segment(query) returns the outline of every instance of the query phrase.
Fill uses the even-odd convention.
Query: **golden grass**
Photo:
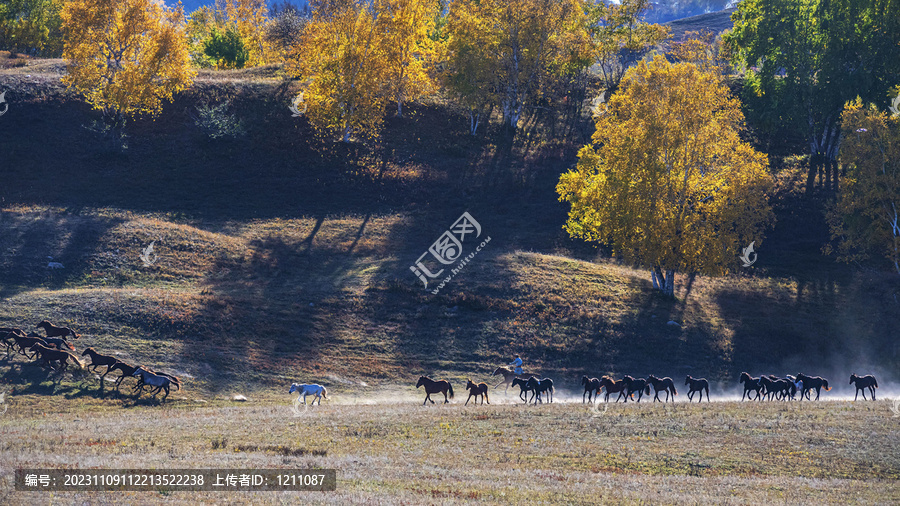
[[[496,392],[491,406],[435,405],[422,407],[409,386],[381,405],[359,405],[353,397],[336,395],[322,406],[293,413],[287,395],[279,402],[269,399],[238,407],[136,407],[125,413],[76,407],[63,413],[29,414],[17,399],[0,422],[0,500],[5,504],[25,504],[36,496],[10,492],[12,470],[17,467],[302,468],[307,466],[338,469],[338,491],[324,494],[241,493],[240,500],[260,504],[288,502],[340,503],[461,502],[476,500],[494,503],[631,503],[635,502],[709,504],[756,504],[773,501],[808,504],[891,504],[900,500],[900,463],[896,450],[899,436],[887,402],[753,403],[719,402],[706,405],[612,404],[594,411],[578,402],[525,407]],[[68,504],[89,497],[92,501],[121,500],[144,503],[217,503],[239,499],[234,495],[177,492],[171,493],[90,494],[54,493],[54,500]]]

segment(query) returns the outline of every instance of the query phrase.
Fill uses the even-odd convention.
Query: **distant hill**
[[[716,12],[698,15],[663,23],[671,29],[671,40],[681,40],[686,32],[708,30],[719,34],[733,26],[731,15],[736,9],[732,8]]]

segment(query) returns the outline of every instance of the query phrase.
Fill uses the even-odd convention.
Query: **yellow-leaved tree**
[[[156,115],[160,112],[164,101],[172,101],[173,94],[189,87],[194,75],[184,31],[184,17],[181,7],[167,8],[154,0],[71,0],[66,2],[61,14],[65,36],[63,57],[69,60],[68,73],[62,80],[109,120],[113,120],[119,129],[123,127],[126,118],[142,114]]]
[[[577,168],[562,175],[557,188],[561,200],[572,204],[566,229],[571,236],[607,244],[616,255],[637,266],[650,268],[654,287],[674,297],[674,273],[721,275],[737,262],[741,245],[762,242],[764,231],[775,219],[766,199],[773,181],[767,170],[767,157],[739,138],[743,117],[740,106],[716,72],[705,72],[693,63],[672,64],[659,56],[651,61],[642,61],[627,71],[618,91],[600,111],[591,144],[580,149]]]
[[[403,103],[433,92],[436,87],[432,66],[437,62],[436,41],[431,38],[435,28],[435,22],[440,4],[434,0],[386,0],[384,14],[378,20],[385,25],[378,28],[383,37],[381,42],[386,48],[387,77],[391,95],[397,103],[397,116],[402,116]]]
[[[320,131],[337,131],[342,141],[349,142],[352,135],[371,136],[376,135],[382,124],[388,97],[389,51],[377,19],[385,10],[385,0],[366,2],[342,0],[330,2],[319,2],[314,8],[311,20],[306,24],[299,44],[284,66],[289,73],[304,81],[304,98],[308,119]]]
[[[888,260],[900,274],[900,114],[889,114],[878,111],[874,106],[866,106],[858,99],[845,105],[842,117],[842,123],[845,134],[840,149],[840,159],[847,173],[841,181],[838,197],[828,215],[832,238],[836,243],[836,252],[840,260],[850,262],[863,260],[874,254]],[[833,252],[830,245],[825,248],[826,253]],[[893,107],[900,105],[899,97]],[[900,97],[900,87],[896,95]]]
[[[500,106],[505,124],[512,129],[516,128],[526,108],[543,96],[561,73],[578,71],[589,63],[584,54],[587,38],[584,6],[580,0],[456,0],[450,3],[447,25],[448,43],[448,66],[454,75],[449,80],[459,91],[466,90],[476,93],[476,99],[468,101],[471,108],[478,105],[485,90],[490,89],[490,98]],[[490,78],[490,84],[482,84],[483,78]]]

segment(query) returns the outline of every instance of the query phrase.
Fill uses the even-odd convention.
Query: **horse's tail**
[[[64,343],[70,350],[75,351],[75,347],[72,344],[65,341],[64,342]]]
[[[671,387],[673,395],[677,395],[678,393],[673,381]]]
[[[877,379],[876,380],[873,376],[873,383],[875,388],[878,388]]]
[[[830,391],[831,389],[832,388],[828,386],[828,384],[827,380],[823,378],[823,384],[826,391]]]
[[[651,391],[650,385],[648,384],[645,389],[646,391],[646,395],[650,395]]]
[[[78,367],[84,369],[85,365],[76,355],[72,354],[73,353],[66,352],[69,356],[75,363]]]
[[[322,397],[327,399],[327,390],[323,385],[322,390]]]
[[[449,398],[454,398],[454,393],[452,385],[448,381]]]

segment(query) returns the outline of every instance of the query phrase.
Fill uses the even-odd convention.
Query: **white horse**
[[[157,387],[152,396],[156,397],[160,391],[164,389],[166,393],[165,394],[163,400],[167,399],[170,389],[170,385],[175,385],[176,389],[180,389],[180,380],[176,377],[159,373],[154,373],[147,371],[139,366],[131,376],[140,376],[143,383],[140,386],[141,392],[145,386]]]
[[[312,400],[311,405],[316,403],[317,399],[321,406],[321,399],[323,398],[327,399],[327,392],[325,387],[317,384],[301,384],[293,383],[288,394],[298,392],[298,401],[302,399],[304,405],[306,405],[306,395],[313,395],[316,397]]]

